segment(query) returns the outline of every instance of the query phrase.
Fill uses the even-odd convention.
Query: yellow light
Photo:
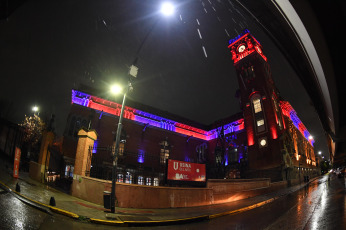
[[[35,112],[36,112],[40,109],[36,106],[35,106],[31,109]]]
[[[115,85],[111,86],[111,90],[110,88],[112,94],[120,94],[122,91],[122,87],[119,85]]]

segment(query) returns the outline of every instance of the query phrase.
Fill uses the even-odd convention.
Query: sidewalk
[[[268,194],[246,199],[223,204],[185,208],[157,209],[150,209],[116,208],[116,214],[106,212],[103,206],[85,201],[69,195],[35,181],[30,178],[27,172],[20,171],[18,180],[13,178],[11,168],[6,169],[5,164],[0,164],[0,188],[5,189],[12,189],[12,192],[22,197],[26,200],[38,206],[38,208],[42,208],[68,216],[76,219],[87,220],[95,223],[119,225],[123,226],[164,225],[182,222],[196,221],[210,219],[225,215],[237,213],[252,209],[269,203],[281,197],[298,190],[306,185],[305,183],[287,188]],[[49,206],[51,196],[55,198],[56,203],[55,207]],[[17,182],[20,186],[20,193],[15,192]]]

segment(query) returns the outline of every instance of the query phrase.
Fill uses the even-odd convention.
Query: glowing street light
[[[145,36],[140,45],[136,53],[135,59],[129,69],[128,78],[129,76],[128,84],[123,96],[123,100],[120,114],[119,119],[119,123],[118,123],[114,150],[113,155],[112,179],[111,196],[111,212],[115,214],[115,193],[116,179],[117,163],[119,150],[120,136],[122,128],[122,121],[126,98],[127,93],[133,90],[132,84],[131,83],[130,78],[136,78],[138,73],[138,67],[136,67],[138,58],[139,58],[139,54],[148,38],[155,27],[155,26],[159,20],[159,17],[152,26],[151,28]],[[160,11],[163,15],[168,16],[173,15],[175,10],[173,4],[168,2],[166,2],[161,5]],[[122,92],[122,88],[118,85],[113,85],[110,90],[112,94],[118,94]]]
[[[122,88],[120,85],[116,84],[117,85],[112,85],[110,89],[111,93],[115,95],[120,94],[121,93],[123,89]]]
[[[32,111],[35,113],[39,111],[38,105],[37,107],[36,105],[32,107]]]
[[[320,151],[317,153],[320,155],[323,153]]]
[[[163,15],[168,16],[170,16],[174,14],[175,10],[175,8],[173,4],[169,2],[165,2],[163,3],[162,3],[160,11]]]
[[[310,135],[308,138],[309,140],[313,140],[313,136]]]

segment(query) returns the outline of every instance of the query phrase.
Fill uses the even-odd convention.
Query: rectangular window
[[[169,158],[169,150],[167,149],[161,149],[160,154],[160,162],[161,164],[165,164],[167,159]]]
[[[118,174],[117,177],[117,182],[119,182],[123,183],[124,179],[123,181],[123,174]]]
[[[119,145],[119,150],[118,154],[119,156],[123,156],[124,152],[125,144],[124,142],[120,142]]]
[[[144,177],[142,176],[138,176],[138,185],[144,185]]]
[[[153,186],[159,186],[159,178],[154,178],[154,182]]]
[[[257,121],[257,125],[258,127],[264,125],[264,119],[259,120]]]
[[[254,109],[255,113],[261,112],[262,111],[260,99],[254,99],[253,102]]]
[[[146,185],[151,186],[152,185],[151,182],[151,178],[147,177],[146,180]]]
[[[131,173],[127,172],[125,179],[125,183],[132,184],[132,174]]]

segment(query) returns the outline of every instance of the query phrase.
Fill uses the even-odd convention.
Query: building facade
[[[317,164],[314,153],[312,140],[309,133],[298,117],[292,106],[281,98],[272,78],[269,65],[260,44],[247,30],[241,35],[230,41],[229,47],[239,83],[239,96],[242,112],[215,122],[210,125],[203,125],[153,108],[129,101],[124,111],[123,129],[120,142],[118,160],[117,181],[145,185],[163,185],[176,183],[166,180],[167,159],[172,159],[186,162],[206,164],[207,178],[254,178],[263,177],[270,178],[274,181],[295,179],[302,175],[318,175]],[[97,130],[98,138],[90,152],[91,169],[87,174],[93,177],[104,179],[111,179],[112,159],[112,151],[121,107],[119,103],[104,99],[84,90],[72,90],[72,104],[64,135],[63,152],[66,163],[66,168],[73,169],[77,143],[77,133],[81,128]],[[186,185],[196,185],[191,182]]]

